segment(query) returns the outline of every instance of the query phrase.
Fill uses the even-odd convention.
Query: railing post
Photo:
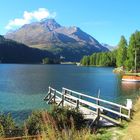
[[[121,112],[122,114],[122,108],[120,106],[120,112],[119,110],[120,114],[120,118],[119,121],[122,122],[122,117]]]
[[[127,99],[127,102],[126,106],[128,109],[128,116],[130,120],[131,118],[131,112],[133,105],[132,100],[131,99]]]
[[[76,100],[76,108],[78,111],[79,107],[79,100]]]
[[[65,99],[64,95],[64,93],[61,98],[62,98],[62,108],[64,105],[64,97]]]
[[[62,87],[62,92],[65,96],[67,94],[65,89],[63,88]]]
[[[51,87],[49,85],[49,89],[48,93],[52,92],[51,91]]]
[[[129,119],[131,119],[131,109],[129,109],[128,112]]]
[[[98,91],[98,100],[100,97],[100,88]],[[98,101],[97,99],[96,104],[99,105],[99,100]]]
[[[64,92],[64,88],[62,88],[62,95]]]
[[[55,101],[56,97],[56,90],[54,90],[54,103],[56,103],[56,99]]]
[[[64,89],[64,95],[68,94],[67,93],[66,89],[65,91]]]

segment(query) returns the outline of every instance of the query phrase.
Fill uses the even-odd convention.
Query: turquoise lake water
[[[48,85],[61,91],[61,88],[64,87],[87,94],[93,96],[97,96],[99,88],[101,92],[100,97],[101,98],[125,104],[127,98],[134,98],[140,95],[140,83],[125,83],[121,81],[120,77],[112,72],[113,68],[101,67],[80,67],[73,65],[30,65],[8,64],[1,64],[0,67],[0,111],[6,113],[10,112],[17,121],[25,119],[30,112],[34,110],[47,109],[48,105],[43,101],[44,96],[46,95],[48,90]]]

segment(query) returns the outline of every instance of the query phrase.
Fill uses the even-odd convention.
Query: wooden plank
[[[103,118],[108,120],[114,123],[119,125],[120,123],[119,119],[118,121],[112,118],[102,114],[99,116],[103,117]]]

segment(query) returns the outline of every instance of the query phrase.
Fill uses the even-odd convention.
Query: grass
[[[112,140],[112,132],[111,132],[106,129],[89,128],[87,125],[83,125],[83,118],[81,113],[77,112],[77,110],[72,110],[69,108],[55,108],[50,112],[43,111],[41,112],[35,112],[31,115],[29,117],[25,122],[23,128],[23,135],[19,136],[11,136],[11,138],[9,138],[6,136],[1,137],[0,140],[46,140]]]
[[[23,133],[22,137],[16,138],[11,138],[6,140],[33,140],[31,139],[38,140],[140,140],[140,98],[139,98],[136,103],[134,107],[134,115],[132,121],[128,122],[124,120],[121,125],[120,127],[102,128],[96,128],[89,129],[86,125],[82,125],[83,123],[83,116],[76,110],[72,110],[69,108],[55,108],[53,109],[49,112],[44,111],[40,112],[35,112],[28,118],[23,127],[23,129],[24,133]],[[3,138],[0,138],[0,140],[3,140]]]
[[[140,73],[137,73],[125,72],[126,75],[131,75],[136,76],[140,76]]]
[[[139,98],[134,107],[135,112],[134,113],[133,119],[128,125],[127,131],[125,135],[122,139],[125,140],[140,140],[140,98]]]

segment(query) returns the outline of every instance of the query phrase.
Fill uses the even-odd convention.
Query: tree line
[[[114,52],[108,52],[94,53],[90,56],[84,56],[80,62],[82,65],[87,66],[115,66],[116,62],[116,58],[115,57],[116,51],[112,51]]]
[[[131,35],[128,43],[124,36],[121,36],[121,38],[118,44],[118,46],[115,50],[107,52],[95,53],[94,53],[90,56],[85,56],[80,60],[81,65],[88,66],[114,66],[118,67],[122,66],[129,70],[134,70],[136,68],[140,68],[140,31],[137,31]],[[135,67],[135,63],[136,61],[137,65]]]

